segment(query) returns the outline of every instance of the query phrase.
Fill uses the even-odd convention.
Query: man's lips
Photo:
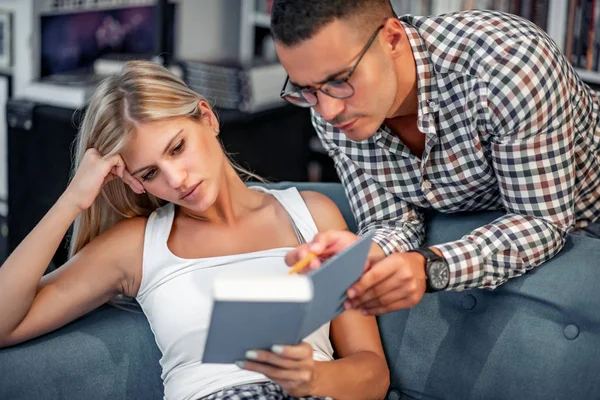
[[[344,130],[346,130],[350,128],[355,124],[358,119],[358,118],[355,119],[347,123],[342,124],[334,125],[337,129]]]

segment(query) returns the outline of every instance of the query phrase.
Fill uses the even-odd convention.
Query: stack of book
[[[278,63],[266,63],[258,60],[250,64],[242,64],[238,62],[218,61],[186,60],[181,62],[184,73],[184,79],[190,88],[206,98],[218,108],[233,109],[245,112],[255,112],[279,106],[283,103],[279,95],[286,76],[285,69]]]

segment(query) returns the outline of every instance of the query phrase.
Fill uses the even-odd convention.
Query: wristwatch
[[[450,273],[448,263],[440,256],[428,248],[422,247],[408,251],[411,252],[416,252],[424,256],[426,261],[425,270],[427,279],[426,282],[426,292],[429,293],[443,290],[447,288],[449,284],[449,277]]]

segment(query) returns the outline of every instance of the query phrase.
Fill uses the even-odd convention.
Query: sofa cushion
[[[600,308],[600,296],[598,296],[600,241],[584,237],[569,237],[564,250],[545,265],[507,283],[495,290],[476,290],[427,294],[418,306],[378,317],[381,335],[392,374],[391,389],[421,399],[583,399],[600,398]]]
[[[43,399],[84,399],[88,400],[117,399],[163,399],[163,385],[160,377],[161,371],[159,363],[160,354],[145,316],[140,313],[121,310],[111,306],[103,306],[59,330],[22,344],[0,350],[0,399],[22,400]]]

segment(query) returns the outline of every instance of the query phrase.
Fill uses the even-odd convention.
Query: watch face
[[[445,262],[441,261],[433,261],[430,265],[428,271],[428,277],[430,281],[430,286],[437,290],[445,289],[448,285],[449,281],[449,271],[448,266]]]

